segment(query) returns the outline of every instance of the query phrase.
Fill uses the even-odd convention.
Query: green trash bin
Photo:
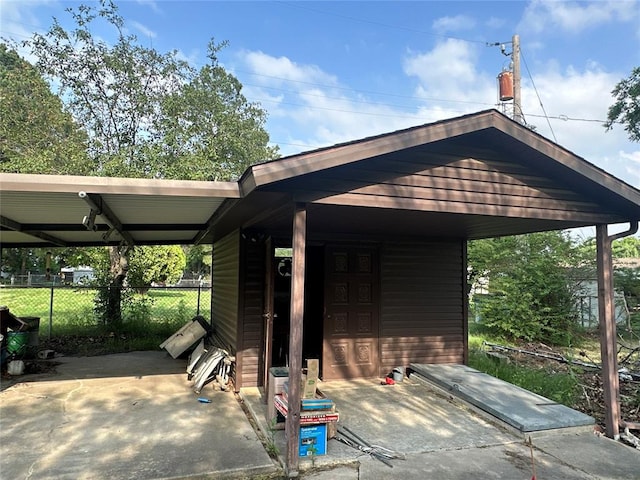
[[[6,348],[8,355],[20,356],[25,354],[29,343],[30,333],[28,332],[15,332],[11,331],[7,333],[7,339]]]

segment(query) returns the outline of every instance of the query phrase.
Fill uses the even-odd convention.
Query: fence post
[[[198,285],[197,305],[197,316],[201,315],[200,314],[200,305],[201,287],[202,286],[201,281]]]
[[[50,294],[50,300],[49,321],[49,329],[48,333],[49,339],[51,339],[52,331],[52,321],[53,315],[54,295],[54,288],[52,284]]]

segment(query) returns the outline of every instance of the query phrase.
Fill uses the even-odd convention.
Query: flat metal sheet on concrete
[[[505,422],[522,432],[528,432],[593,425],[595,421],[592,417],[536,394],[464,365],[443,364],[411,364],[410,368],[420,375],[447,391]]]

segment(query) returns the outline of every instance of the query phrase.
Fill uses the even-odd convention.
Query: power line
[[[606,123],[606,120],[592,119],[578,118],[570,117],[566,115],[548,116],[550,115],[529,114],[530,117],[543,118],[567,121],[591,122],[596,123]],[[613,123],[622,123],[617,121]]]
[[[494,106],[489,103],[427,97],[421,97],[366,90],[360,90],[352,88],[291,79],[235,69],[236,72],[249,75],[275,79],[287,82],[350,92],[356,94],[363,94],[401,98],[416,101],[428,101],[444,103],[453,103],[488,106]],[[414,28],[389,24],[309,7],[300,3],[278,2],[289,7],[301,9],[325,15],[337,17],[356,22],[374,25],[387,28],[412,32],[434,37],[447,38],[458,40],[470,43],[476,43],[491,46],[489,42],[469,39],[441,34],[437,34]],[[526,60],[524,63],[536,94],[540,102],[544,115],[529,115],[533,117],[545,118],[555,139],[555,135],[548,119],[556,119],[566,121],[573,121],[606,123],[602,120],[569,117],[565,115],[551,116],[547,114],[528,67]],[[304,105],[288,102],[276,102],[280,104],[304,107],[310,109],[317,109],[362,115],[407,118],[407,115],[400,115],[363,112],[316,106]],[[245,83],[245,85],[259,88],[276,90],[295,95],[313,96],[335,100],[345,100],[341,98],[294,91],[261,85]],[[378,102],[354,99],[346,99],[352,103],[359,103],[367,105],[407,108],[407,106]],[[25,38],[31,38],[14,32],[5,31],[2,33]],[[259,99],[255,101],[275,103],[276,101],[268,99]],[[423,117],[415,115],[409,115],[413,118],[422,119]],[[36,26],[18,22],[14,23],[26,26]],[[451,111],[456,114],[460,111]]]
[[[287,6],[310,11],[315,13],[319,13],[324,15],[337,17],[361,23],[373,25],[387,28],[412,32],[434,37],[444,38],[458,40],[470,43],[486,44],[486,41],[473,40],[442,34],[438,34],[408,27],[388,24],[381,22],[350,16],[318,9],[306,6],[304,3],[300,2],[293,3],[289,2],[277,2]]]
[[[521,57],[525,66],[528,75],[531,81],[534,91],[539,102],[543,112],[544,118],[546,118],[547,124],[550,130],[555,142],[557,143],[557,139],[554,131],[549,120],[547,113],[534,81],[530,71],[528,65],[524,56],[521,51]]]
[[[260,102],[275,103],[279,105],[285,105],[301,107],[307,109],[328,111],[332,111],[340,113],[345,113],[362,115],[383,117],[396,118],[413,118],[417,120],[427,120],[426,116],[411,114],[399,114],[372,112],[367,112],[348,110],[337,108],[315,106],[311,106],[307,104],[302,104],[290,102],[286,102],[269,99],[258,99],[254,101]],[[456,114],[467,113],[459,110],[449,110],[447,112]]]
[[[375,95],[402,98],[414,101],[429,101],[445,103],[456,103],[489,106],[495,105],[492,103],[460,100],[454,100],[431,97],[420,97],[416,96],[402,95],[354,89],[345,87],[334,87],[327,85],[315,84],[308,82],[301,82],[310,85],[330,89],[336,89],[349,91],[357,94],[364,93]],[[250,86],[262,89],[279,91],[290,94],[304,96],[340,100],[345,100],[345,97],[337,97],[290,90],[281,88],[243,82],[243,86]],[[347,98],[348,102],[382,106],[399,107],[407,107],[407,105],[403,105]],[[255,75],[266,76],[249,72],[243,72],[251,75]],[[291,82],[299,82],[292,79]],[[269,77],[273,79],[278,77]],[[289,81],[283,78],[282,80]]]

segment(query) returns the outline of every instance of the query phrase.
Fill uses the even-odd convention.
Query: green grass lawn
[[[11,312],[19,317],[40,317],[40,335],[68,335],[95,334],[99,326],[93,310],[97,289],[82,287],[34,287],[30,288],[2,287],[0,291],[0,305],[7,305]],[[149,333],[156,328],[166,332],[180,326],[193,318],[198,312],[198,291],[193,289],[161,288],[156,289],[152,288],[145,294],[134,293],[131,302],[125,302],[123,309],[123,329],[128,332]],[[210,320],[211,289],[200,290],[199,313]]]
[[[487,356],[484,347],[484,341],[511,346],[511,343],[504,339],[490,338],[479,331],[476,325],[470,325],[469,346],[469,366],[483,372],[518,386],[570,407],[574,405],[579,394],[579,379],[570,368],[557,368],[561,364],[536,367],[529,365],[521,365],[498,360]]]

